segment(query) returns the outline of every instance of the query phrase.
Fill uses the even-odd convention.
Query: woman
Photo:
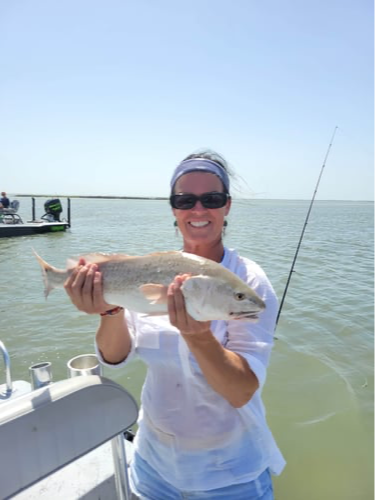
[[[253,288],[267,305],[257,324],[240,321],[198,322],[187,314],[180,286],[188,276],[177,276],[168,288],[168,316],[147,317],[104,302],[100,274],[96,265],[89,265],[82,260],[65,284],[66,291],[77,308],[91,314],[100,314],[100,323],[96,336],[97,354],[104,365],[121,367],[137,353],[148,366],[147,376],[142,390],[139,426],[135,441],[135,452],[131,467],[132,490],[142,498],[161,500],[184,498],[205,499],[273,499],[273,491],[270,473],[279,474],[285,463],[267,425],[261,395],[272,345],[277,311],[277,300],[271,285],[261,268],[251,261],[224,247],[222,234],[231,205],[229,174],[225,160],[214,152],[192,154],[179,164],[172,175],[170,201],[177,226],[183,236],[183,250],[218,262],[238,275]]]

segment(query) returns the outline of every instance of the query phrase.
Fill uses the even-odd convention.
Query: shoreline
[[[169,200],[169,197],[153,197],[131,196],[113,196],[107,195],[109,196],[95,195],[64,195],[58,194],[54,195],[36,194],[15,194],[14,197],[41,198],[69,198],[74,199],[72,198],[93,199],[120,199],[143,200]]]
[[[169,197],[156,197],[134,196],[94,195],[67,195],[57,194],[53,195],[39,194],[16,194],[11,197],[14,198],[20,197],[33,198],[50,198],[48,199],[57,198],[84,199],[108,199],[131,200],[144,200],[169,201]],[[288,199],[280,198],[282,199],[274,198],[241,198],[231,197],[238,201],[267,201],[265,202],[274,201],[297,202],[309,202],[309,199]],[[320,199],[316,199],[315,202],[333,202],[356,203],[374,203],[374,200],[340,200]]]

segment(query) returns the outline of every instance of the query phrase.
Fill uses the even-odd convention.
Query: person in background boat
[[[253,261],[224,246],[222,237],[232,202],[230,194],[230,172],[226,160],[210,150],[187,156],[174,170],[170,185],[170,200],[175,223],[183,238],[183,251],[217,261],[242,278],[265,302],[266,306],[257,323],[242,321],[224,321],[198,322],[188,315],[180,287],[187,276],[176,276],[168,289],[168,316],[155,317],[138,314],[105,302],[103,298],[101,276],[96,265],[87,263],[82,259],[65,283],[65,288],[72,302],[80,311],[101,316],[96,336],[96,353],[105,366],[122,368],[137,355],[147,364],[147,375],[142,389],[140,413],[134,444],[134,455],[131,465],[130,481],[134,492],[141,498],[156,500],[188,498],[201,499],[273,500],[272,474],[280,474],[286,464],[268,426],[261,397],[272,347],[278,304],[273,288],[263,270]]]
[[[10,204],[10,201],[8,197],[7,199],[6,192],[1,192],[0,204],[0,208],[9,208]]]

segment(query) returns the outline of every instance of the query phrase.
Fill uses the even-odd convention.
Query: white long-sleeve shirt
[[[261,393],[266,377],[266,371],[272,347],[278,304],[273,288],[262,269],[254,262],[238,255],[235,250],[226,249],[221,264],[242,278],[267,304],[257,323],[236,320],[230,321],[212,321],[211,328],[214,335],[225,348],[237,353],[246,359],[258,379],[260,386],[248,403],[240,408],[234,408],[208,384],[197,363],[177,329],[170,324],[168,316],[150,317],[137,313],[126,311],[126,318],[132,338],[132,349],[126,360],[115,367],[123,366],[137,354],[148,366],[146,379],[142,390],[138,432],[134,443],[136,451],[166,480],[180,490],[207,490],[253,480],[268,468],[275,474],[280,474],[285,464],[284,460],[267,425]],[[105,363],[96,348],[101,363]]]

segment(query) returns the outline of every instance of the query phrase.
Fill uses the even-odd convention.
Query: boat
[[[130,492],[128,470],[133,451],[132,439],[134,435],[131,429],[138,419],[138,405],[130,393],[123,387],[112,380],[101,376],[99,362],[94,354],[78,355],[67,363],[69,378],[52,382],[51,363],[45,362],[32,365],[29,369],[31,381],[22,380],[12,381],[9,354],[4,344],[0,340],[0,362],[2,353],[5,367],[5,382],[0,387],[0,496],[2,500],[14,499],[19,500],[77,500],[112,499],[129,500],[139,498]]]
[[[68,220],[61,220],[60,217],[63,210],[62,205],[59,198],[50,199],[46,201],[44,205],[45,213],[40,219],[35,219],[35,198],[32,198],[32,220],[24,222],[18,213],[19,205],[19,200],[12,200],[9,208],[0,208],[0,237],[28,236],[37,234],[62,232],[71,227],[70,216],[70,198],[67,199],[68,211]]]

